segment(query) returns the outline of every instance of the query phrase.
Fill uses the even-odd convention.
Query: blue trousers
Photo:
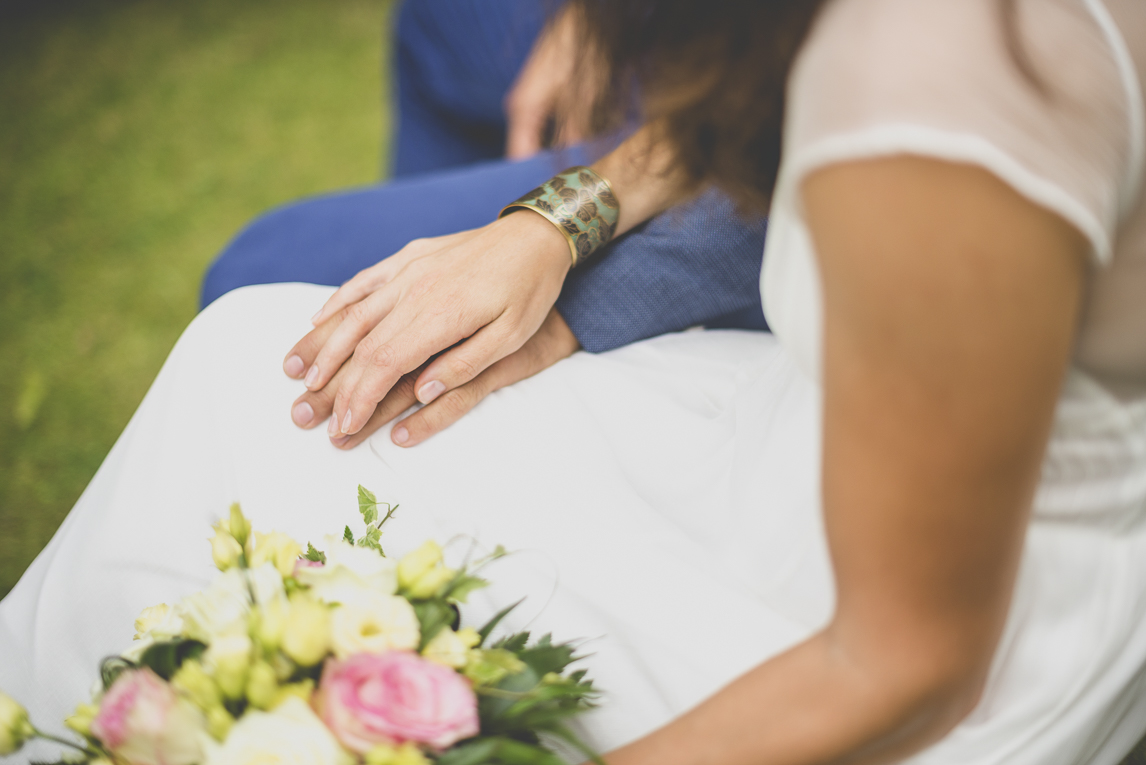
[[[443,235],[489,223],[503,206],[569,165],[588,163],[592,158],[587,147],[545,152],[519,163],[501,159],[506,134],[502,102],[544,22],[542,0],[405,0],[398,21],[397,68],[399,109],[393,181],[377,186],[319,197],[277,208],[254,221],[231,242],[210,267],[202,284],[201,303],[205,306],[229,290],[251,284],[302,282],[336,285],[397,251],[412,239]],[[598,258],[572,272],[556,306],[585,349],[599,352],[650,336],[697,325],[766,329],[757,287],[765,227],[763,219],[743,220],[723,196],[712,191],[691,204],[658,217],[611,244]]]

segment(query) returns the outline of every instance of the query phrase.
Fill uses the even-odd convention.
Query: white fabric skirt
[[[469,624],[524,596],[526,600],[506,626],[581,642],[585,665],[605,692],[604,705],[585,719],[582,732],[605,752],[663,725],[751,667],[802,640],[826,623],[833,609],[832,575],[819,513],[819,394],[771,335],[733,331],[692,332],[666,336],[600,355],[579,354],[490,397],[453,427],[411,450],[392,446],[387,428],[348,454],[329,446],[324,427],[301,432],[289,420],[289,406],[302,387],[281,373],[281,360],[331,290],[302,284],[241,289],[217,301],[190,325],[124,433],[57,534],[0,606],[0,687],[26,703],[41,726],[53,730],[90,689],[100,659],[128,647],[139,610],[204,588],[212,575],[208,525],[239,500],[257,529],[285,531],[304,543],[360,523],[355,498],[358,483],[401,507],[381,540],[389,555],[401,554],[433,536],[459,557],[504,545],[516,553],[488,569],[495,586],[475,596],[464,612]],[[1032,525],[1009,624],[984,698],[968,721],[912,762],[969,765],[981,763],[1116,763],[1146,728],[1146,529],[1107,530],[1037,522]]]

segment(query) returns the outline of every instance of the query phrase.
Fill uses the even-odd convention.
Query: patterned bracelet
[[[620,211],[618,202],[608,181],[589,167],[577,166],[561,172],[545,183],[503,208],[498,217],[503,217],[519,208],[531,209],[554,224],[566,239],[570,249],[573,268],[603,246],[613,237]]]

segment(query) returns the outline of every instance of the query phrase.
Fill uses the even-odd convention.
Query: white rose
[[[169,640],[181,635],[184,627],[183,620],[176,609],[164,603],[146,608],[142,611],[135,621],[134,625],[136,630],[135,640],[139,640],[149,637],[155,640]]]
[[[363,589],[384,594],[394,594],[397,589],[396,565],[371,549],[353,546],[340,539],[328,536],[324,539],[327,562],[323,566],[300,568],[297,573],[298,580],[311,587],[311,593],[316,597],[329,603],[338,603],[350,601]]]
[[[250,599],[252,589],[260,604],[286,597],[281,576],[272,564],[267,563],[257,568],[248,570],[232,569],[220,574],[207,589],[184,598],[176,609],[183,619],[186,634],[209,644],[217,637],[245,630],[247,617],[250,611]]]
[[[327,727],[323,724],[306,703],[296,697],[289,697],[271,712],[249,711],[236,722],[221,745],[208,740],[204,742],[206,753],[203,765],[264,765],[269,762],[278,765],[346,765],[354,759],[342,748]]]
[[[344,602],[333,611],[331,626],[331,640],[334,653],[340,659],[363,653],[377,654],[392,650],[413,650],[417,648],[420,638],[420,626],[413,608],[405,598],[363,590],[352,599]]]

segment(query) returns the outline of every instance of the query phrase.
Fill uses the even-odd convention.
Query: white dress
[[[829,620],[835,599],[819,511],[819,300],[813,253],[799,212],[799,180],[813,168],[844,159],[905,152],[978,163],[1077,226],[1095,246],[1096,268],[1076,366],[1066,382],[1006,631],[981,703],[950,735],[909,761],[950,765],[1116,763],[1146,730],[1146,303],[1118,299],[1127,282],[1146,295],[1146,213],[1141,202],[1142,100],[1132,56],[1146,50],[1146,20],[1140,0],[1110,1],[1116,24],[1096,1],[1038,0],[1043,12],[1020,23],[1039,65],[1048,39],[1080,75],[1068,80],[1092,107],[1084,143],[1063,114],[1043,113],[1039,141],[1007,141],[1015,109],[1054,111],[1025,100],[991,24],[993,0],[835,0],[817,23],[791,78],[785,161],[774,204],[763,277],[766,309],[777,336],[731,330],[668,335],[598,356],[581,353],[492,396],[449,430],[410,450],[394,447],[385,429],[350,454],[332,448],[323,431],[296,430],[287,414],[299,385],[281,375],[281,359],[330,290],[300,284],[238,290],[213,304],[186,330],[135,416],[59,532],[0,606],[0,687],[26,702],[41,724],[50,728],[86,696],[100,658],[128,646],[138,611],[204,587],[212,575],[207,526],[238,499],[258,527],[313,541],[356,521],[356,484],[402,506],[382,540],[389,553],[399,554],[428,538],[459,538],[454,550],[503,544],[518,552],[489,572],[498,584],[466,610],[474,621],[524,594],[530,597],[511,625],[585,640],[586,664],[608,696],[585,723],[585,733],[602,751],[635,739],[685,711],[749,668],[805,638]],[[998,76],[1001,111],[957,109],[964,68]],[[1117,34],[1127,17],[1140,25],[1138,40]]]

